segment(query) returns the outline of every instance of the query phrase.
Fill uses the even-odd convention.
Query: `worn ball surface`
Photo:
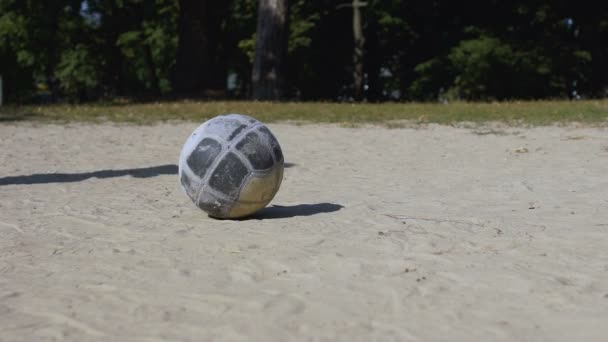
[[[250,215],[263,208],[270,202],[279,189],[283,176],[284,160],[281,148],[276,138],[264,124],[253,118],[238,114],[230,114],[213,118],[200,125],[190,136],[181,151],[179,163],[179,177],[184,190],[196,205],[213,217],[222,218],[237,218]]]

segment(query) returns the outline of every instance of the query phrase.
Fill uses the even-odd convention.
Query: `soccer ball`
[[[179,161],[179,176],[182,187],[193,202],[212,217],[221,218],[237,218],[250,215],[266,206],[276,194],[283,178],[284,160],[281,148],[276,138],[264,124],[253,118],[238,114],[230,114],[213,118],[200,125],[189,137],[182,149]]]

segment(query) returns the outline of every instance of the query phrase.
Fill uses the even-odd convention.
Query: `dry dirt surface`
[[[607,128],[554,127],[524,128],[458,128],[433,125],[419,129],[349,128],[327,125],[271,125],[284,150],[288,165],[282,187],[271,206],[247,221],[212,220],[192,204],[180,187],[175,166],[183,143],[197,124],[179,123],[150,126],[111,125],[36,125],[29,124],[0,124],[0,341],[606,341],[608,330],[608,134]]]

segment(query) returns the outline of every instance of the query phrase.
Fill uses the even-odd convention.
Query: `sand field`
[[[43,125],[27,123],[0,125],[0,341],[572,341],[605,341],[608,337],[608,132],[607,128],[563,127],[512,128],[505,127],[463,128],[433,125],[416,128],[391,129],[379,127],[348,128],[331,125],[270,124],[281,144],[287,163],[283,185],[271,205],[249,220],[212,220],[190,202],[179,186],[176,163],[183,143],[197,123],[169,123],[147,126],[104,124]]]

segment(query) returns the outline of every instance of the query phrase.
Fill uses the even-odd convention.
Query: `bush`
[[[562,75],[556,72],[553,60],[548,52],[536,47],[517,50],[510,44],[495,37],[482,34],[477,38],[464,40],[454,47],[443,57],[437,57],[416,66],[415,70],[418,76],[410,88],[411,92],[418,98],[429,99],[435,98],[451,100],[500,100],[518,98],[526,99],[546,97],[556,93],[566,96],[568,91],[568,83]]]

